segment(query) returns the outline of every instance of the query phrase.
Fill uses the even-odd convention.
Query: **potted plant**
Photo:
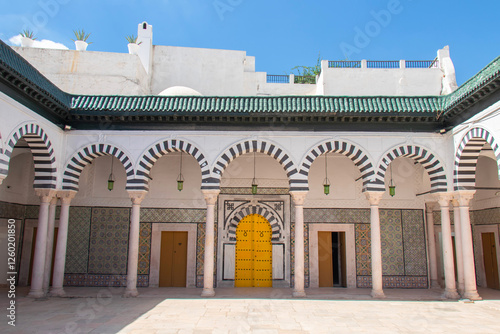
[[[21,37],[21,46],[24,47],[32,47],[34,40],[36,40],[36,38],[34,36],[34,32],[29,30],[30,29],[27,29],[20,33]]]
[[[130,36],[126,36],[126,40],[129,42],[128,47],[129,54],[138,54],[139,50],[139,46],[142,42],[137,43],[138,36],[132,35],[128,35]]]
[[[75,35],[76,39],[77,40],[73,39],[74,43],[75,41],[76,50],[79,51],[86,51],[87,46],[92,43],[87,41],[90,35],[90,33],[86,34],[83,28],[80,30],[75,30],[73,31]]]

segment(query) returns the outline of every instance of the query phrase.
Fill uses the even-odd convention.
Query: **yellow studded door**
[[[257,214],[252,214],[243,218],[239,223],[236,232],[236,255],[235,278],[235,287],[272,287],[272,230],[268,221],[263,217]]]

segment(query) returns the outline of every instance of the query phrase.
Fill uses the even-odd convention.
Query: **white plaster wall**
[[[21,204],[38,204],[39,200],[34,202],[30,201],[35,195],[33,187],[34,173],[33,158],[31,152],[27,149],[16,148],[13,153],[9,166],[9,173],[7,177],[0,186],[0,201]]]
[[[471,210],[480,210],[489,208],[500,207],[500,196],[495,194],[500,191],[500,181],[498,178],[498,167],[494,158],[492,151],[488,151],[488,156],[480,156],[478,160],[476,172],[476,186],[480,187],[497,188],[492,190],[485,190],[477,189],[471,204]]]
[[[245,62],[247,57],[245,51],[235,51],[165,46],[153,46],[153,68],[151,82],[152,94],[156,95],[165,89],[174,86],[184,86],[192,88],[204,95],[216,95],[221,96],[226,95],[245,95],[244,82],[244,72],[251,70],[251,60],[248,66]]]
[[[345,96],[413,96],[440,95],[442,74],[441,70],[436,68],[426,69],[369,69],[361,68],[357,69],[331,68],[323,68],[324,91],[324,95]]]
[[[149,79],[137,55],[131,55],[127,53],[116,53],[87,51],[83,52],[72,50],[61,50],[13,47],[19,54],[27,60],[59,88],[66,92],[74,94],[107,95],[145,95],[150,94]]]

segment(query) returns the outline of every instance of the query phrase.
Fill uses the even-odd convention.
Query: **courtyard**
[[[369,289],[306,289],[307,299],[292,299],[290,289],[256,288],[216,288],[217,297],[208,299],[199,297],[201,289],[165,288],[149,288],[139,289],[139,298],[122,298],[123,288],[67,288],[68,298],[46,298],[37,300],[25,297],[28,292],[27,288],[18,288],[16,303],[16,327],[8,326],[5,319],[0,325],[0,332],[5,333],[180,333],[480,333],[500,333],[500,291],[489,289],[478,289],[484,300],[474,302],[445,300],[441,298],[442,290],[436,289],[414,290],[386,289],[386,300],[372,300]],[[7,290],[1,289],[2,310],[7,304]]]

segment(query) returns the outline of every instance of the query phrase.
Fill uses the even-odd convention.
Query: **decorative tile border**
[[[475,211],[471,211],[470,214],[471,223],[474,225],[494,225],[499,224],[500,220],[500,208],[490,208],[492,209],[479,210]]]
[[[221,190],[220,194],[239,195],[250,195],[252,194],[251,189],[250,187],[222,187]],[[258,194],[261,195],[289,195],[289,188],[267,188],[259,187],[258,190]]]
[[[0,202],[0,218],[13,219],[24,219],[25,217],[25,205],[20,204],[16,204],[4,202]]]
[[[126,287],[127,281],[127,275],[107,275],[85,274],[65,274],[64,281],[64,286],[85,287]],[[138,275],[137,283],[137,287],[149,287],[149,275]]]
[[[198,223],[206,221],[206,209],[187,209],[155,208],[141,208],[140,217],[140,222],[157,223]]]
[[[428,280],[426,276],[383,276],[383,288],[397,288],[420,289],[424,289],[428,288]],[[371,276],[357,276],[357,288],[372,288],[372,280]]]
[[[370,223],[370,209],[332,209],[328,208],[318,209],[308,208],[304,208],[304,223],[309,223]]]

